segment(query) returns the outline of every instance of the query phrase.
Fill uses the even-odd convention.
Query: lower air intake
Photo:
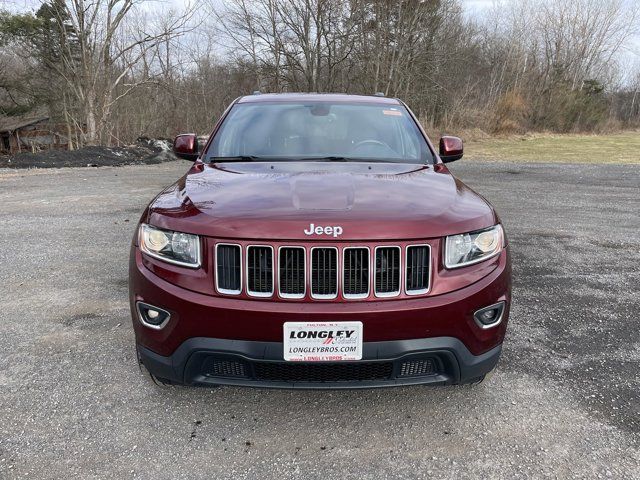
[[[436,365],[433,359],[428,358],[426,359],[422,359],[403,362],[400,369],[399,377],[414,377],[421,376],[432,375],[437,373]]]
[[[211,358],[208,358],[203,365],[203,372],[208,376],[215,377],[246,378],[247,376],[245,366],[243,363],[236,361]]]
[[[391,377],[394,365],[390,362],[344,363],[322,364],[294,363],[288,364],[278,363],[258,362],[253,365],[256,379],[264,381],[299,382],[326,382],[386,380]]]

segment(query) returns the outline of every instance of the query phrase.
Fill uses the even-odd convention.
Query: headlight
[[[477,263],[497,255],[504,248],[504,237],[501,225],[497,225],[491,228],[463,234],[448,236],[445,243],[445,267],[449,269],[461,267]]]
[[[199,237],[195,235],[159,229],[146,224],[141,224],[139,232],[139,244],[142,251],[151,256],[173,264],[194,268],[198,268],[201,264],[200,251],[200,242]]]

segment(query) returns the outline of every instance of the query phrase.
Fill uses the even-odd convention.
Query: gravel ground
[[[319,392],[189,388],[159,389],[141,375],[135,361],[127,298],[127,249],[141,210],[162,186],[173,181],[188,167],[185,162],[116,168],[25,171],[0,170],[0,298],[0,478],[200,478],[233,479],[538,478],[640,478],[640,323],[637,313],[640,308],[640,174],[637,166],[557,165],[459,162],[452,170],[497,206],[510,237],[514,267],[514,304],[503,358],[492,380],[477,387],[419,387],[364,391]]]

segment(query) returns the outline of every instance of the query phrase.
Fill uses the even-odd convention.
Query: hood
[[[196,164],[184,177],[161,193],[150,205],[147,222],[160,227],[226,239],[297,240],[406,240],[432,238],[484,228],[496,223],[496,216],[486,201],[449,173],[445,165],[427,165],[376,163],[279,162]]]

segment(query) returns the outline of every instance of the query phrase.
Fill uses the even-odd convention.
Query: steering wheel
[[[369,144],[374,145],[378,145],[388,149],[390,149],[389,145],[381,141],[373,139],[368,139],[358,142],[353,148],[353,150],[355,150],[362,146]]]

